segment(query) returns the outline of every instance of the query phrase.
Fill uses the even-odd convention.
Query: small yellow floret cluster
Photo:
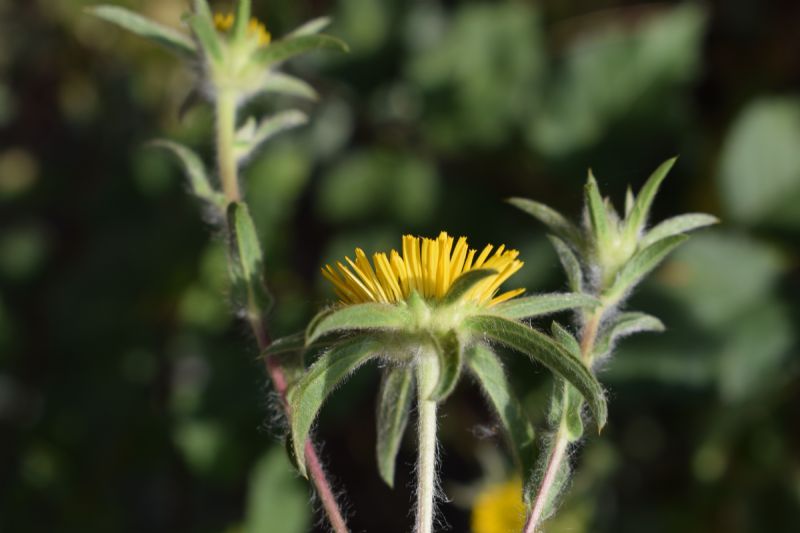
[[[471,522],[472,533],[516,533],[522,530],[525,520],[525,507],[521,499],[522,484],[520,478],[515,478],[505,483],[492,485],[482,492],[474,503]]]
[[[257,36],[259,46],[265,46],[270,44],[271,40],[271,35],[263,24],[255,18],[251,18],[248,25],[248,32],[252,35]],[[233,13],[224,14],[220,13],[216,13],[214,16],[214,24],[218,31],[225,32],[229,31],[233,26],[235,21],[235,17]]]
[[[402,255],[393,250],[389,254],[375,253],[371,264],[362,249],[357,248],[355,261],[345,257],[349,267],[337,261],[338,272],[328,264],[321,272],[334,286],[337,295],[344,304],[375,302],[394,303],[406,300],[415,291],[425,298],[435,300],[444,297],[455,280],[464,273],[478,269],[491,269],[498,272],[480,281],[465,294],[464,299],[485,306],[491,306],[512,298],[522,293],[525,289],[517,289],[495,296],[499,288],[505,281],[522,267],[523,263],[517,259],[519,252],[501,246],[490,256],[494,246],[488,244],[476,258],[477,250],[468,248],[466,237],[460,237],[456,243],[446,232],[442,232],[437,239],[423,238],[406,235],[402,241]]]

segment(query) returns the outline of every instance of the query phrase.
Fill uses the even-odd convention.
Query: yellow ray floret
[[[248,31],[250,35],[254,35],[257,37],[259,46],[267,46],[271,41],[271,35],[263,24],[255,18],[251,18],[248,25]],[[235,21],[235,17],[233,13],[222,14],[217,12],[214,16],[214,23],[217,30],[221,32],[228,32],[233,26]]]
[[[498,272],[478,282],[466,295],[465,299],[484,306],[491,306],[512,298],[522,293],[525,289],[517,289],[495,296],[500,286],[524,265],[518,258],[519,253],[515,250],[507,250],[502,245],[492,253],[493,245],[488,245],[478,254],[476,249],[469,249],[464,236],[454,243],[454,238],[443,232],[435,239],[423,238],[406,235],[402,241],[402,255],[393,249],[388,255],[384,253],[374,253],[371,263],[362,249],[356,248],[354,261],[346,257],[346,265],[337,261],[338,272],[329,265],[322,269],[322,275],[333,284],[336,294],[345,305],[369,302],[395,303],[406,300],[414,290],[428,300],[441,299],[459,276],[472,270],[489,269]]]

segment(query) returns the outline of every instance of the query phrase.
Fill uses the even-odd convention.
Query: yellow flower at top
[[[522,530],[525,522],[526,509],[521,499],[522,481],[517,477],[505,483],[491,485],[480,494],[473,505],[471,524],[472,533],[516,533]]]
[[[333,284],[337,295],[345,305],[369,302],[394,303],[404,301],[415,291],[428,300],[440,300],[463,273],[478,269],[490,269],[496,272],[475,284],[464,296],[464,300],[483,306],[491,306],[515,297],[524,292],[524,289],[515,289],[496,296],[497,291],[503,283],[523,266],[523,262],[517,259],[519,253],[515,250],[506,250],[503,244],[492,255],[493,245],[488,245],[478,254],[476,249],[469,249],[466,238],[461,236],[454,244],[454,238],[443,232],[435,239],[423,238],[406,235],[402,241],[402,255],[393,250],[388,254],[374,253],[371,263],[362,249],[355,249],[355,261],[346,256],[347,265],[337,261],[338,272],[329,265],[322,269],[322,275]]]
[[[251,18],[248,25],[248,32],[252,35],[257,36],[259,46],[266,46],[270,44],[271,40],[271,35],[263,24],[255,18]],[[222,14],[217,12],[214,16],[214,23],[217,30],[221,32],[228,32],[233,26],[235,21],[235,17],[233,13]]]

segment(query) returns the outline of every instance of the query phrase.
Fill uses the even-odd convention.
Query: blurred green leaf
[[[311,525],[311,516],[307,491],[297,479],[295,472],[282,447],[275,447],[263,455],[255,465],[251,473],[248,487],[247,500],[243,529],[243,533],[306,533]]]
[[[86,12],[119,26],[156,43],[184,58],[191,59],[196,55],[196,45],[188,36],[124,8],[113,6],[95,6],[86,8]]]
[[[16,281],[24,281],[36,275],[42,268],[47,257],[50,244],[44,229],[37,225],[27,225],[19,227],[4,228],[0,236],[0,276]]]

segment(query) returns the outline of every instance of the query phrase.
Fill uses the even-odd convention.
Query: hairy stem
[[[417,468],[417,508],[415,533],[431,533],[433,529],[433,524],[436,484],[436,419],[437,403],[429,399],[435,388],[439,372],[437,359],[433,353],[422,353],[417,369],[418,391],[418,430],[419,442]]]
[[[236,93],[222,88],[217,95],[216,107],[217,135],[217,145],[219,178],[226,198],[230,203],[240,200],[240,195],[238,179],[238,167],[234,151],[236,119]]]

